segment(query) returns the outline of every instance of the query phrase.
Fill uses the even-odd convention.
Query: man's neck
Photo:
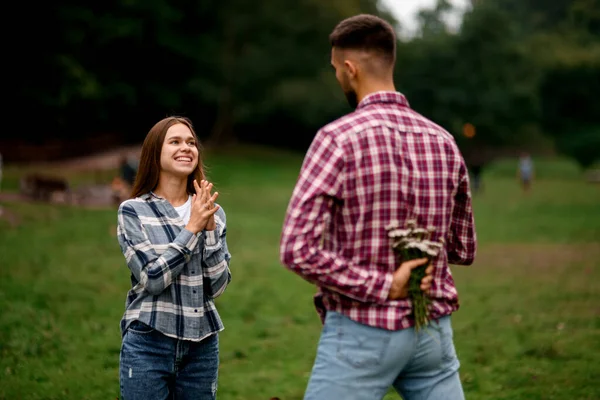
[[[155,194],[167,200],[175,207],[183,205],[188,200],[189,196],[187,192],[187,178],[174,177],[169,175],[161,174],[159,179],[159,183],[154,191]]]
[[[371,94],[382,91],[388,91],[395,92],[396,90],[393,81],[373,81],[369,82],[366,82],[358,88],[356,92],[357,94],[357,99],[359,103],[366,97]]]

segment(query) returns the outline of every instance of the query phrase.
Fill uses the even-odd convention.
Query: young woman
[[[226,242],[226,221],[224,212],[215,202],[219,193],[211,194],[212,184],[205,180],[199,143],[190,121],[180,117],[169,117],[158,122],[149,132],[143,144],[139,166],[132,193],[132,198],[123,202],[118,210],[118,240],[130,270],[132,287],[127,294],[125,313],[121,321],[122,345],[120,356],[120,384],[122,398],[126,400],[181,399],[211,400],[216,398],[218,364],[218,332],[224,329],[213,300],[222,294],[231,279],[229,267],[230,257]]]

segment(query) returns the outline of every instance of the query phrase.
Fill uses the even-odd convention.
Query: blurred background
[[[119,324],[129,283],[128,272],[115,238],[116,206],[127,197],[136,171],[141,143],[154,122],[173,114],[190,117],[202,142],[209,178],[215,183],[228,218],[228,240],[232,256],[233,283],[217,304],[227,329],[221,335],[220,399],[301,399],[321,328],[312,304],[314,288],[284,269],[278,262],[278,242],[285,209],[307,148],[319,127],[351,111],[330,67],[329,32],[344,18],[360,13],[378,14],[392,23],[398,31],[397,89],[406,95],[413,108],[452,132],[470,168],[480,250],[474,267],[453,267],[462,307],[453,317],[457,350],[462,363],[461,377],[468,399],[600,399],[600,301],[600,0],[300,0],[289,2],[272,0],[68,1],[36,3],[11,3],[6,12],[19,20],[7,35],[5,51],[10,112],[0,142],[0,399],[114,399],[118,397]]]

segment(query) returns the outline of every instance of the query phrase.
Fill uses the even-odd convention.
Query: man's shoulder
[[[379,127],[384,127],[401,132],[417,134],[426,134],[439,136],[444,140],[448,140],[453,143],[455,142],[454,137],[445,129],[436,123],[408,107],[378,107],[375,105],[362,108],[341,117],[333,121],[321,128],[322,134],[329,135],[338,140],[342,141],[351,134]]]
[[[330,136],[333,139],[337,141],[343,141],[351,134],[355,133],[384,124],[384,120],[371,110],[357,109],[323,126],[320,131],[322,135]]]

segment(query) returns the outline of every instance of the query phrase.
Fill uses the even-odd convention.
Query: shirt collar
[[[406,107],[410,107],[408,101],[404,95],[399,92],[389,91],[379,91],[370,94],[363,98],[361,102],[357,105],[357,110],[365,107],[372,104],[381,103],[392,103],[401,105]]]
[[[153,199],[158,200],[164,200],[163,198],[157,195],[152,191],[149,192],[144,194],[139,197],[144,200],[149,200]]]
[[[168,202],[166,199],[158,195],[155,192],[151,191],[147,193],[140,196],[143,200],[150,201],[161,201]],[[192,196],[188,194],[188,200],[186,200],[186,203],[190,201],[191,201]]]

